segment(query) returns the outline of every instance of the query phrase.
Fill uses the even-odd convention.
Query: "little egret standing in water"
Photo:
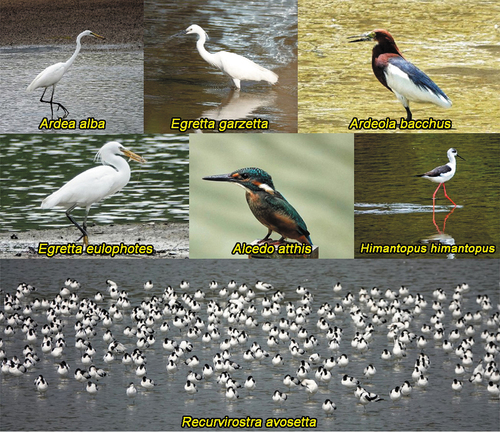
[[[352,36],[350,42],[373,41],[377,42],[372,51],[372,68],[375,75],[382,85],[383,85],[393,92],[406,109],[408,122],[412,119],[412,115],[409,105],[409,101],[422,102],[428,102],[433,103],[443,108],[448,108],[452,106],[452,102],[442,90],[423,72],[404,58],[391,34],[386,30],[379,29],[364,34],[360,36]]]
[[[186,29],[185,34],[198,34],[197,47],[198,51],[203,59],[211,65],[221,70],[226,75],[230,77],[237,90],[241,88],[240,81],[266,81],[274,85],[278,80],[278,75],[267,69],[258,65],[252,61],[240,55],[224,51],[222,51],[212,54],[205,49],[204,45],[208,37],[207,33],[198,25],[192,25]]]
[[[86,30],[78,35],[77,40],[77,46],[75,51],[71,58],[64,62],[57,63],[46,68],[37,76],[27,88],[26,92],[31,92],[40,87],[44,87],[45,89],[40,99],[41,102],[50,103],[52,118],[53,116],[53,105],[56,105],[64,110],[64,119],[69,113],[68,111],[61,103],[53,102],[53,97],[56,85],[61,79],[65,73],[73,63],[80,51],[81,47],[81,38],[84,36],[92,36],[101,39],[106,39],[103,37],[96,34],[89,30]],[[42,99],[48,87],[52,86],[52,92],[50,101]]]
[[[88,238],[86,222],[91,205],[119,191],[129,182],[130,176],[130,168],[128,162],[119,156],[122,155],[141,163],[147,162],[143,158],[125,148],[119,142],[108,142],[97,153],[95,159],[101,159],[103,166],[94,167],[78,175],[58,190],[47,197],[42,201],[41,208],[48,209],[58,206],[66,208],[66,214],[70,221],[79,229],[82,234],[84,245],[88,246]],[[73,218],[70,213],[77,206],[86,208],[84,223],[82,228]]]

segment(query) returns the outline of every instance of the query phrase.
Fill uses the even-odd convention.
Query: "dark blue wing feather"
[[[423,72],[414,65],[403,58],[398,56],[387,59],[389,63],[398,68],[408,75],[409,79],[417,86],[425,90],[427,90],[435,94],[443,97],[447,100],[450,100],[443,91]]]

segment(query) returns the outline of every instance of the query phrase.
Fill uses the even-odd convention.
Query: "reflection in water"
[[[428,244],[439,244],[451,246],[455,245],[455,239],[450,235],[442,233],[439,234],[434,234],[427,238],[428,239],[423,239],[422,238],[421,243]],[[455,257],[455,253],[450,253],[446,255],[448,259],[454,259]]]
[[[437,230],[439,234],[444,234],[445,230],[446,222],[449,217],[454,211],[457,207],[456,204],[446,216],[444,219],[443,223],[443,227],[442,230],[440,230],[436,222],[435,217],[435,211],[434,202],[433,204],[433,223]]]
[[[259,108],[270,108],[275,104],[276,98],[275,94],[262,95],[244,94],[242,92],[232,90],[228,95],[221,103],[218,107],[209,109],[202,113],[201,118],[208,118],[216,120],[229,119],[242,119],[248,117]]]
[[[28,317],[38,324],[39,342],[32,346],[40,359],[28,372],[17,377],[9,373],[0,373],[0,401],[2,413],[2,430],[52,430],[55,424],[59,430],[144,430],[179,430],[183,416],[252,418],[295,417],[307,416],[318,419],[318,430],[333,430],[321,407],[327,398],[336,403],[334,430],[475,430],[479,424],[482,430],[499,430],[498,399],[488,394],[486,380],[477,386],[467,382],[476,364],[485,357],[486,341],[479,337],[485,332],[494,339],[497,326],[495,311],[498,301],[498,264],[492,261],[463,260],[459,262],[388,260],[318,260],[313,263],[275,261],[189,260],[176,264],[144,261],[132,269],[127,260],[86,260],[75,266],[67,260],[0,260],[4,294],[15,294],[17,285],[23,281],[37,287],[37,292],[21,298],[21,305],[39,299],[61,298],[61,314],[53,320],[60,325],[66,345],[62,353],[71,370],[67,379],[59,377],[55,364],[61,361],[41,351],[42,327],[50,315],[46,309],[34,307]],[[407,331],[423,335],[422,326],[433,322],[435,292],[446,294],[435,329],[446,328],[446,338],[457,324],[471,314],[475,343],[467,344],[475,363],[467,368],[460,400],[453,404],[454,392],[451,386],[459,356],[455,351],[445,352],[442,342],[425,333],[427,344],[424,350],[409,340],[405,344],[406,357],[383,360],[379,354],[395,345],[386,328],[391,319],[406,314]],[[222,369],[196,383],[198,391],[193,398],[183,390],[189,370],[200,373],[205,363],[221,366],[214,359],[224,339],[232,340],[227,355],[242,368],[226,371],[241,386],[251,374],[257,383],[254,392],[238,387],[239,399],[227,402],[224,386],[217,382]],[[141,334],[154,335],[155,341],[141,350],[147,360],[147,376],[158,384],[153,390],[146,390],[140,386],[135,365],[124,365],[119,353],[110,364],[102,360],[110,345],[103,337],[108,328],[129,354],[137,348]],[[76,347],[77,327],[88,331],[84,337],[96,351],[93,357],[95,366],[110,373],[99,381],[99,391],[93,397],[86,392],[85,385],[72,378],[76,368],[90,369],[81,363],[82,351]],[[430,381],[426,389],[414,388],[410,396],[393,403],[389,397],[389,390],[409,379],[413,384],[412,371],[423,350],[431,360],[431,366],[424,372]],[[272,284],[284,297],[255,292],[254,300],[230,299],[231,290],[221,293],[231,279],[252,289],[257,278]],[[15,324],[16,334],[6,337],[3,333],[12,312],[5,311],[6,318],[0,325],[6,358],[24,358],[23,351],[27,342],[20,323]],[[375,406],[362,407],[351,390],[340,384],[344,373],[359,379],[363,387],[386,399]],[[301,385],[289,390],[282,382],[285,374],[295,375],[303,360],[311,365],[306,377],[317,380],[319,391],[310,397]],[[271,335],[280,327],[307,350],[302,356],[292,356],[288,340],[269,348],[264,322],[269,322]],[[316,378],[324,360],[342,355],[350,358],[347,367],[332,366],[330,382]],[[177,356],[163,347],[163,338],[193,343],[191,352],[177,350]],[[172,322],[183,314],[190,327],[200,326],[202,336],[187,335],[188,327],[178,330]],[[50,385],[46,395],[39,398],[32,379],[42,373]],[[266,358],[245,360],[243,354],[257,344],[270,354]],[[68,297],[58,295],[67,278],[77,279],[81,288],[71,288]],[[358,350],[353,343],[360,333],[370,340],[367,351]],[[132,408],[125,392],[131,381],[139,388]],[[118,285],[121,298],[111,299],[112,291],[107,292],[108,278]],[[283,404],[274,403],[271,396],[278,389],[289,396]],[[363,375],[364,368],[371,362],[377,373],[369,379]],[[221,339],[204,340],[203,334],[216,328]],[[170,357],[178,363],[178,370],[174,374],[165,369]],[[184,361],[195,354],[201,363],[192,369]],[[284,358],[284,365],[272,365],[272,358],[278,353]],[[339,350],[328,347],[333,333],[339,341]],[[155,286],[147,293],[143,290],[144,282],[151,279]],[[251,316],[256,327],[242,322],[243,315]],[[267,317],[265,302],[271,302],[274,313]],[[307,333],[309,340],[303,338],[304,332],[292,325],[295,320]],[[190,288],[180,289],[180,280],[189,280]],[[210,280],[218,281],[219,289],[209,290]],[[165,334],[160,330],[164,320],[171,326]],[[463,318],[459,321],[455,314],[458,301]],[[321,359],[315,364],[308,357],[315,352]],[[74,302],[76,309],[66,310],[63,305]],[[394,409],[400,411],[396,421],[389,413]],[[123,311],[121,321],[114,317],[116,311]],[[69,384],[60,390],[57,384],[63,380]],[[127,327],[138,330],[135,336],[126,331]],[[341,291],[331,290],[338,281]],[[103,299],[95,299],[96,292],[102,293]],[[125,294],[131,307],[125,308]],[[468,338],[463,327],[461,338]],[[307,312],[303,320],[299,310]]]
[[[456,208],[460,208],[461,206],[452,207],[443,220],[442,229],[440,229],[436,220],[436,213],[449,211],[449,206],[441,206],[435,207],[435,203],[431,206],[423,206],[407,203],[396,203],[392,204],[384,203],[375,204],[365,203],[355,203],[355,208],[354,213],[357,215],[375,215],[373,216],[423,213],[428,213],[432,210],[432,221],[437,231],[437,234],[433,234],[428,237],[420,239],[420,242],[424,244],[431,243],[439,243],[445,245],[455,245],[455,240],[450,234],[445,234],[446,222]],[[454,254],[449,254],[447,258],[454,258]]]
[[[398,244],[413,245],[420,239],[428,237],[430,232],[450,230],[458,245],[472,244],[497,246],[495,253],[467,254],[457,252],[457,257],[468,258],[500,258],[500,226],[498,222],[500,179],[499,138],[497,134],[405,134],[401,135],[385,134],[355,134],[355,230],[356,256],[360,256],[359,249],[361,242],[394,245]],[[439,190],[433,203],[432,197],[437,185],[414,176],[442,163],[443,156],[450,147],[459,149],[461,154],[467,159],[467,163],[461,163],[450,184],[446,188],[456,205],[458,210],[443,221],[454,205]],[[426,257],[443,258],[442,254],[433,254]],[[431,225],[431,212],[435,213],[434,218],[435,224]]]
[[[196,119],[205,116],[208,110],[224,105],[225,109],[225,119],[241,119],[243,113],[268,120],[270,124],[270,131],[297,132],[297,0],[285,0],[281,2],[270,2],[266,0],[224,2],[219,0],[180,2],[158,1],[145,3],[145,19],[147,32],[145,36],[145,131],[150,132],[171,132],[170,125],[171,118]],[[194,24],[200,25],[210,36],[208,51],[214,53],[226,51],[243,56],[279,75],[279,81],[272,86],[265,82],[243,81],[241,93],[267,99],[266,103],[242,110],[229,103],[226,107],[223,101],[231,97],[227,76],[222,75],[219,70],[207,64],[198,53],[191,37],[171,37]]]
[[[437,243],[449,246],[453,246],[455,243],[455,239],[450,235],[445,233],[446,223],[451,214],[455,211],[456,207],[453,207],[449,213],[445,217],[443,221],[443,227],[441,231],[436,221],[435,217],[434,204],[433,206],[433,223],[438,233],[430,236],[421,240],[421,243],[430,243],[437,244]],[[454,259],[456,254],[450,253],[446,255],[448,259]]]

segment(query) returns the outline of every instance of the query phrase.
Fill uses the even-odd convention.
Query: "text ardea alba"
[[[278,75],[271,71],[238,54],[222,51],[212,54],[205,49],[204,45],[208,37],[207,33],[198,25],[192,25],[186,29],[185,34],[197,34],[198,38],[196,46],[202,58],[211,65],[221,70],[226,75],[230,77],[237,90],[241,89],[240,81],[266,81],[274,85],[278,80]]]
[[[120,156],[123,155],[141,163],[147,162],[142,157],[123,147],[120,143],[113,141],[106,144],[96,153],[95,160],[101,159],[103,166],[94,167],[78,175],[42,201],[41,208],[48,209],[58,206],[66,208],[66,214],[70,221],[79,229],[82,234],[84,245],[88,246],[88,238],[86,222],[91,205],[119,191],[129,182],[130,176],[130,168],[128,163]],[[84,223],[82,228],[73,218],[70,213],[76,206],[86,208]]]
[[[52,117],[53,119],[53,105],[56,105],[64,110],[64,119],[69,113],[68,111],[61,103],[53,102],[53,97],[56,85],[61,79],[65,73],[73,63],[80,51],[81,47],[81,38],[85,36],[92,36],[101,39],[106,39],[103,37],[96,34],[89,30],[86,30],[77,36],[77,47],[71,58],[64,62],[57,63],[46,68],[37,76],[27,88],[26,92],[31,92],[40,87],[44,87],[45,89],[40,99],[41,102],[50,103]],[[52,87],[52,93],[50,101],[42,99],[48,87]]]

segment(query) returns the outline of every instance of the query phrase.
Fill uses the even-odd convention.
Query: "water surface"
[[[388,29],[406,59],[430,76],[453,102],[452,108],[447,110],[431,104],[411,103],[413,119],[452,119],[455,132],[499,132],[500,104],[492,102],[500,90],[500,71],[498,67],[500,55],[498,23],[491,19],[500,15],[500,4],[496,1],[462,1],[446,0],[432,1],[392,0],[381,2],[347,1],[321,1],[299,3],[299,132],[345,132],[353,117],[364,119],[406,118],[405,109],[392,93],[380,84],[371,69],[372,42],[349,43],[347,38],[377,29]]]
[[[209,118],[213,119],[262,118],[270,121],[270,131],[297,132],[297,4],[295,0],[283,0],[278,2],[267,0],[249,2],[241,0],[228,2],[218,0],[174,2],[165,0],[145,2],[145,132],[170,132],[170,117],[179,117],[186,119]],[[212,67],[201,58],[196,48],[197,35],[172,36],[188,28],[192,24],[199,24],[210,36],[205,48],[212,53],[225,50],[244,56],[279,75],[279,83],[273,86],[265,82],[243,82],[241,91],[231,91],[228,78],[217,69]]]
[[[299,307],[301,296],[295,292],[297,285],[305,286],[313,295],[312,310],[304,327],[317,338],[319,344],[310,352],[318,352],[323,358],[344,353],[351,359],[344,371],[335,366],[330,384],[320,384],[320,390],[309,400],[303,388],[291,390],[285,404],[277,405],[270,399],[275,390],[287,391],[282,382],[284,375],[295,372],[302,358],[291,359],[287,343],[269,349],[260,325],[266,321],[278,322],[286,313],[284,303],[279,314],[267,319],[260,316],[262,292],[256,298],[258,328],[245,328],[249,336],[248,343],[231,348],[232,358],[243,367],[230,375],[242,383],[250,374],[256,378],[257,388],[251,393],[239,388],[240,399],[229,403],[214,377],[197,385],[198,393],[192,398],[183,389],[190,368],[180,363],[177,373],[167,373],[165,367],[168,354],[161,346],[165,336],[179,341],[186,338],[174,327],[164,336],[159,331],[161,320],[154,325],[157,341],[146,351],[148,376],[159,385],[152,391],[139,390],[134,404],[126,397],[125,390],[129,383],[139,381],[132,370],[123,366],[119,361],[106,365],[102,359],[107,346],[102,339],[104,328],[99,324],[91,343],[97,351],[94,357],[95,364],[108,370],[109,376],[99,382],[100,390],[95,397],[90,396],[72,376],[76,368],[81,367],[80,353],[74,346],[74,316],[64,317],[65,359],[71,366],[70,379],[61,379],[56,375],[53,357],[42,354],[38,344],[34,347],[42,359],[32,371],[18,378],[3,373],[0,377],[1,430],[180,430],[182,416],[204,417],[273,418],[310,416],[318,419],[318,430],[498,430],[500,422],[498,414],[499,402],[487,393],[485,383],[475,386],[468,382],[471,369],[463,376],[464,390],[456,396],[451,388],[457,358],[454,353],[445,354],[440,345],[429,338],[425,352],[430,356],[431,365],[428,371],[429,385],[424,389],[414,389],[410,397],[394,403],[388,399],[389,390],[411,378],[412,367],[421,350],[410,344],[405,358],[400,361],[381,361],[380,356],[383,349],[392,347],[385,325],[376,326],[369,350],[359,354],[350,344],[356,330],[348,312],[338,314],[330,324],[344,329],[339,352],[332,352],[327,347],[328,341],[316,325],[318,308],[326,301],[333,306],[350,291],[355,295],[357,305],[360,287],[398,290],[403,283],[414,294],[418,292],[429,302],[421,315],[415,317],[409,330],[421,335],[420,328],[435,313],[431,306],[435,288],[442,288],[447,294],[442,321],[447,333],[456,326],[448,308],[455,285],[467,282],[471,287],[462,300],[462,310],[476,312],[480,307],[474,299],[480,294],[489,296],[493,309],[474,322],[476,343],[472,348],[475,364],[484,354],[480,333],[484,328],[496,333],[498,326],[487,326],[487,318],[495,312],[499,301],[498,262],[466,260],[459,262],[391,260],[354,260],[303,262],[194,260],[174,263],[144,261],[140,266],[131,267],[126,260],[80,262],[77,267],[65,261],[51,260],[32,262],[4,259],[0,263],[3,292],[12,293],[20,282],[32,283],[38,289],[36,296],[53,298],[68,276],[81,282],[80,298],[92,296],[98,291],[106,293],[106,279],[113,279],[121,290],[127,290],[132,306],[137,306],[145,297],[143,283],[150,279],[155,283],[152,293],[159,296],[169,283],[181,295],[180,280],[188,280],[191,286],[186,292],[192,294],[200,288],[207,296],[198,315],[207,322],[206,303],[212,299],[224,305],[227,300],[207,287],[212,279],[224,286],[232,279],[253,286],[257,279],[269,282],[285,293],[285,301]],[[366,388],[381,395],[385,400],[364,410],[351,391],[339,384],[343,373],[358,377]],[[193,339],[194,350],[188,356],[198,355],[202,366],[220,351],[219,342],[204,343],[199,339]],[[19,329],[13,337],[3,336],[5,355],[22,357],[22,350],[26,343]],[[272,355],[264,361],[245,362],[241,355],[255,340]],[[111,327],[113,335],[131,351],[135,348],[135,340],[123,336],[123,328],[131,323],[129,316]],[[40,373],[49,381],[49,389],[45,396],[38,396],[32,382]],[[328,398],[335,402],[338,407],[333,416],[325,416],[320,405]],[[229,324],[222,316],[219,326],[223,341],[229,328],[245,329],[240,323]],[[363,377],[363,369],[369,362],[376,367],[378,373],[370,380]],[[286,362],[283,366],[272,366],[269,359],[279,352]],[[39,311],[31,316],[42,325],[45,315]],[[334,294],[331,287],[340,280],[343,292]],[[100,306],[108,309],[110,302],[107,296]]]
[[[86,50],[84,46],[73,64],[56,86],[53,100],[62,104],[70,112],[66,120],[76,120],[76,124],[91,117],[98,120],[106,120],[106,130],[43,130],[42,133],[76,133],[80,134],[125,133],[143,133],[143,51],[125,45],[119,49],[115,46],[107,47],[102,45],[101,49]],[[0,132],[23,133],[39,133],[38,127],[44,117],[51,119],[50,104],[38,102],[44,90],[40,88],[29,94],[25,90],[35,77],[48,66],[65,61],[73,54],[74,46],[44,46],[42,47],[30,47],[0,48],[0,57],[2,64],[2,81],[1,88],[6,102],[0,109]],[[50,87],[45,94],[44,100],[50,100],[52,90]],[[57,112],[54,106],[54,120],[63,115],[61,111]]]
[[[416,245],[439,239],[445,244],[496,245],[496,252],[492,255],[477,255],[482,258],[499,258],[500,227],[498,223],[500,180],[500,140],[496,134],[457,134],[444,136],[440,134],[411,135],[395,137],[389,134],[355,134],[355,256],[360,258],[359,248],[361,242],[370,242],[380,245]],[[438,184],[414,176],[448,163],[447,150],[453,146],[465,160],[457,158],[457,170],[455,176],[445,184],[448,195],[457,205],[456,209],[444,196],[442,188],[437,192],[433,218],[432,196]],[[464,254],[450,255],[433,255],[434,258],[472,257]],[[412,258],[423,256],[413,254]],[[384,254],[376,257],[389,257]]]

